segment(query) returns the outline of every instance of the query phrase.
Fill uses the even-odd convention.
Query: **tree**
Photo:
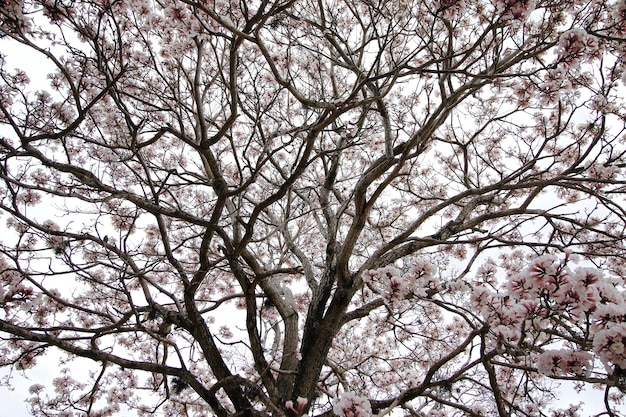
[[[80,381],[61,371],[52,390],[36,383],[31,389],[30,407],[35,414],[50,416],[103,416],[130,409],[144,415],[219,416],[299,416],[444,415],[555,416],[576,415],[575,409],[551,410],[555,382],[570,381],[603,389],[606,415],[615,416],[626,391],[625,123],[626,5],[625,1],[537,0],[199,0],[5,0],[0,3],[1,43],[45,64],[25,68],[8,52],[0,59],[1,213],[7,228],[0,246],[0,364],[25,373],[49,350],[64,352],[64,361],[85,357],[98,366],[91,380]],[[46,72],[46,83],[28,81]]]

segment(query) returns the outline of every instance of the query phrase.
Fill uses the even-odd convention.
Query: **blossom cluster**
[[[437,11],[442,11],[444,17],[450,19],[456,17],[462,13],[466,6],[464,0],[439,0],[434,3]]]
[[[622,31],[626,30],[626,3],[617,1],[613,6],[611,14],[611,18],[615,21],[615,25],[617,29]]]
[[[562,375],[572,374],[578,376],[588,376],[591,371],[592,355],[584,351],[572,351],[564,349],[558,350],[549,350],[542,353],[537,357],[537,368],[540,373],[547,375]]]
[[[364,281],[376,292],[382,295],[387,302],[391,303],[413,297],[428,297],[438,290],[440,285],[436,275],[436,267],[430,262],[422,260],[416,260],[409,265],[405,271],[393,266],[388,266],[373,270],[366,271],[363,275]]]
[[[597,358],[607,366],[615,365],[626,367],[626,313],[626,296],[620,289],[618,280],[606,277],[600,269],[585,267],[570,268],[571,258],[560,259],[552,255],[544,255],[533,260],[525,269],[511,277],[505,285],[496,291],[491,290],[488,285],[476,285],[472,295],[472,305],[489,324],[491,333],[497,342],[511,346],[527,343],[531,345],[537,340],[554,341],[559,328],[565,326],[570,342],[570,349],[546,351],[536,356],[537,368],[541,373],[554,375],[571,374],[579,376],[588,374],[591,369],[591,355],[585,351],[592,346]],[[575,328],[591,330],[579,332],[577,339],[571,337]]]
[[[557,54],[561,62],[562,62],[567,66],[573,66],[579,62],[595,55],[599,49],[599,45],[596,38],[593,36],[588,34],[585,30],[578,28],[574,28],[563,33],[559,38]]]
[[[495,3],[497,11],[502,13],[502,20],[507,22],[516,21],[524,21],[535,8],[536,0],[497,0]]]
[[[613,323],[610,327],[597,332],[593,340],[593,345],[594,351],[605,364],[610,363],[617,365],[622,369],[626,369],[626,323]]]
[[[364,397],[362,397],[350,392],[343,392],[335,401],[333,407],[333,412],[340,417],[368,417],[372,416],[372,412],[370,403],[368,399]]]
[[[6,312],[18,306],[24,307],[24,305],[28,305],[36,299],[37,297],[32,287],[26,285],[22,280],[22,278],[18,272],[10,269],[5,261],[0,258],[0,305]]]

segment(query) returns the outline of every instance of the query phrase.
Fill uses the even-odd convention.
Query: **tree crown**
[[[52,395],[41,384],[31,387],[30,408],[40,415],[112,415],[129,407],[141,415],[290,416],[456,415],[575,416],[575,410],[550,410],[554,382],[573,381],[603,388],[605,412],[613,417],[626,389],[625,209],[624,204],[626,5],[623,1],[491,0],[364,0],[240,1],[142,0],[7,0],[0,3],[0,42],[46,63],[47,82],[30,82],[42,69],[20,67],[12,53],[0,56],[0,208],[8,232],[0,245],[0,365],[27,371],[50,348],[94,361],[98,367],[91,381],[77,381],[67,372],[56,378]]]

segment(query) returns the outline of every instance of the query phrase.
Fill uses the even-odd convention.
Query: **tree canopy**
[[[104,416],[121,414],[195,416],[575,416],[577,407],[556,410],[551,404],[560,380],[601,389],[605,416],[617,416],[626,391],[625,195],[626,139],[626,1],[620,0],[2,0],[0,8],[0,138],[0,212],[4,231],[0,246],[0,366],[26,374],[47,351],[62,352],[67,368],[75,358],[90,358],[97,368],[88,381],[61,370],[52,387],[33,384],[27,404],[35,415],[50,416]]]

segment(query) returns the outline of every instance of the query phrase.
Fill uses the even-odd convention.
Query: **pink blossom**
[[[34,206],[41,201],[41,197],[40,194],[32,190],[27,190],[24,192],[19,194],[17,200],[19,202],[27,206]]]
[[[433,3],[437,11],[438,12],[442,11],[444,17],[448,19],[452,19],[457,16],[461,14],[465,8],[465,0],[438,0]]]
[[[617,365],[626,370],[626,323],[617,323],[609,327],[601,330],[596,333],[593,339],[593,347],[594,351],[605,364],[610,363]]]
[[[522,21],[526,19],[530,13],[535,8],[536,0],[496,0],[495,4],[497,9],[502,15],[502,21],[509,22]]]
[[[574,28],[562,33],[559,39],[557,54],[560,61],[564,63],[568,67],[576,65],[580,62],[588,59],[596,54],[599,48],[597,40],[594,36],[588,34],[585,30],[578,28]]]
[[[593,324],[592,329],[596,331],[611,327],[617,323],[622,323],[626,322],[626,305],[622,303],[619,304],[615,303],[609,303],[607,304],[598,304],[594,309],[592,314]]]
[[[370,403],[366,397],[362,397],[350,392],[344,392],[334,401],[333,412],[340,417],[368,417],[373,416]]]
[[[439,288],[439,282],[435,275],[436,269],[435,265],[427,261],[418,260],[411,263],[408,272],[404,272],[396,267],[390,266],[364,272],[363,277],[364,281],[368,283],[381,294],[384,294],[386,300],[393,303],[403,300],[410,296],[425,297],[430,295]]]
[[[618,1],[613,3],[612,2],[611,18],[614,19],[615,23],[622,31],[626,29],[626,3],[623,1]]]
[[[564,375],[571,374],[579,376],[588,376],[591,371],[592,356],[587,352],[582,351],[560,350],[549,350],[540,354],[537,359],[537,367],[539,372],[546,375]]]
[[[305,407],[308,402],[308,399],[302,397],[298,397],[296,400],[295,408],[293,401],[290,400],[285,402],[285,408],[294,411],[297,415],[301,415],[303,412]]]

